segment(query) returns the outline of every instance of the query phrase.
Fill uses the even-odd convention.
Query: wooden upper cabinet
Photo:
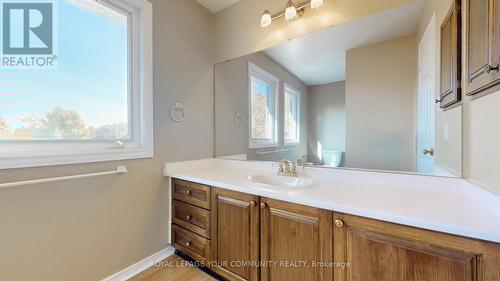
[[[487,93],[495,91],[499,89],[500,81],[499,65],[500,49],[500,0],[468,0],[467,25],[467,47],[468,51],[467,56],[467,80],[468,86],[467,91],[467,95],[475,95],[481,93]]]
[[[499,245],[420,229],[369,219],[344,214],[334,213],[334,260],[339,261],[344,261],[349,263],[346,268],[334,268],[334,281],[371,281],[375,280],[394,281],[500,281],[500,271],[498,267],[500,260]]]
[[[325,280],[332,281],[332,267],[314,266],[313,262],[332,262],[332,212],[261,197],[261,260],[272,262],[268,265],[261,268],[261,280],[284,281]],[[280,264],[284,261],[294,261],[298,264]],[[307,262],[305,264],[298,262]]]
[[[247,261],[259,261],[259,197],[257,196],[240,193],[216,188],[212,188],[212,255],[221,267],[213,268],[213,270],[230,280],[258,280],[259,276],[259,272],[258,265],[252,266],[241,266],[240,262]]]
[[[461,29],[460,0],[454,0],[452,5],[445,19],[441,25],[441,73],[440,108],[446,108],[461,101],[462,94],[461,91]]]

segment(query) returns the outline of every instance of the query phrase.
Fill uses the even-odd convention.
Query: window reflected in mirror
[[[462,116],[461,102],[445,107],[439,104],[441,82],[441,49],[442,31],[441,27],[445,14],[434,11],[448,11],[451,4],[436,0],[415,0],[399,6],[336,26],[329,27],[258,52],[220,63],[215,66],[216,157],[261,161],[295,160],[305,158],[308,165],[320,167],[364,169],[382,171],[417,173],[438,176],[461,176]],[[241,114],[243,127],[235,126],[233,121],[235,114]]]

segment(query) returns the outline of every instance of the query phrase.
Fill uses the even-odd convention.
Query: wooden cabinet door
[[[245,265],[240,262],[259,262],[259,197],[251,195],[215,188],[212,191],[212,255],[219,266],[212,269],[230,280],[258,280],[259,270],[258,265]]]
[[[441,81],[440,104],[440,108],[446,108],[460,101],[461,101],[461,87],[460,83],[461,77],[461,29],[460,0],[454,0],[450,9],[441,26]]]
[[[332,280],[332,267],[315,266],[313,262],[332,262],[332,212],[328,211],[265,198],[261,198],[261,260],[269,263],[261,268],[261,280],[284,281],[295,281]]]
[[[467,25],[468,54],[467,61],[468,64],[467,69],[468,95],[474,95],[483,92],[490,92],[487,90],[495,90],[492,88],[500,83],[499,63],[500,49],[500,1],[496,0],[468,0]]]
[[[500,86],[500,70],[500,0],[493,0],[493,11],[491,12],[492,16],[492,22],[491,26],[492,30],[492,34],[491,65],[493,66],[492,75],[492,84],[497,85],[493,90],[498,90]]]
[[[344,268],[337,267],[334,271],[335,281],[372,281],[376,280],[391,281],[468,281],[497,280],[495,279],[481,279],[480,255],[474,251],[484,251],[480,243],[473,243],[469,240],[447,235],[374,220],[335,213],[334,218],[334,255],[336,261],[345,261],[348,265]],[[497,272],[491,271],[492,277]]]

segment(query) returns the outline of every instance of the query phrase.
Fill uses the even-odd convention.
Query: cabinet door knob
[[[254,207],[256,204],[256,202],[254,201],[250,201],[250,206]]]
[[[491,71],[496,70],[494,71],[499,71],[500,68],[499,65],[494,66],[490,65],[487,66],[485,71],[489,74]]]
[[[435,152],[434,148],[429,148],[431,149],[424,149],[422,153],[425,155],[429,155],[434,156]]]
[[[191,190],[187,190],[186,192],[189,196],[190,194],[191,196],[192,192]]]
[[[186,218],[187,222],[188,221],[192,219],[192,216],[191,215],[187,215]]]
[[[265,207],[266,209],[266,203],[262,202],[260,203],[260,207],[264,209]]]
[[[343,221],[339,220],[335,220],[335,226],[338,228],[342,228],[344,225]]]
[[[191,243],[189,241],[185,243],[186,248],[187,247],[190,247]]]
[[[493,66],[488,64],[488,65],[485,66],[480,70],[476,72],[472,75],[471,75],[469,80],[472,81],[484,74],[489,74],[491,71],[496,70],[494,71],[499,71],[500,69],[499,65]]]

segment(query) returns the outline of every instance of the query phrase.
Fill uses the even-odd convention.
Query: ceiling
[[[324,29],[310,34],[278,45],[264,51],[268,55],[308,85],[317,85],[331,83],[345,80],[346,56],[347,50],[377,43],[414,33],[417,29],[426,0],[414,0],[410,3],[337,26]]]
[[[238,2],[241,0],[196,0],[196,1],[210,11],[210,12],[215,13]]]

